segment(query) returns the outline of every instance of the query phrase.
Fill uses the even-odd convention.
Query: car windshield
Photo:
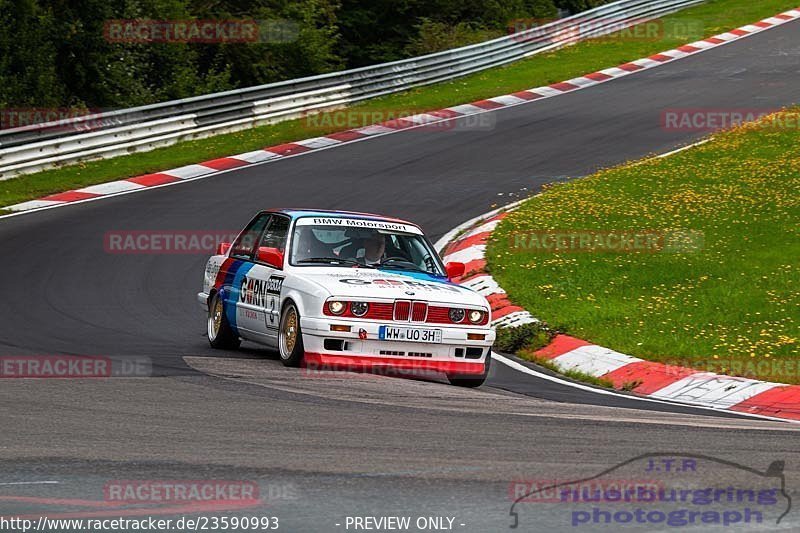
[[[428,242],[422,235],[388,229],[362,228],[345,228],[335,225],[319,225],[297,225],[294,231],[291,249],[290,264],[297,266],[318,266],[322,265],[364,267],[384,269],[421,272],[439,276],[446,276],[440,260]]]

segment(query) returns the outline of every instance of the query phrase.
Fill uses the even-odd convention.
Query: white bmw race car
[[[463,263],[444,264],[418,226],[402,220],[360,213],[281,209],[259,212],[232,244],[222,244],[206,265],[203,289],[197,299],[208,312],[207,337],[214,348],[237,349],[242,338],[276,348],[284,365],[323,368],[385,368],[444,372],[452,384],[475,387],[485,382],[495,333],[490,325],[490,305],[483,296],[450,281],[465,274]]]

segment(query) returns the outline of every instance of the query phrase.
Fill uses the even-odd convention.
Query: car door
[[[241,281],[239,306],[241,310],[240,315],[249,333],[256,340],[276,347],[280,320],[281,294],[285,276],[283,266],[290,223],[289,217],[279,214],[272,214],[254,249],[253,264]]]
[[[253,298],[248,289],[247,279],[253,269],[256,265],[254,259],[258,244],[272,216],[267,213],[262,213],[252,220],[234,242],[231,249],[230,258],[234,261],[228,268],[224,284],[224,304],[228,321],[242,338],[257,341],[263,341],[259,336],[261,329],[259,325],[263,320],[263,309],[253,304]]]

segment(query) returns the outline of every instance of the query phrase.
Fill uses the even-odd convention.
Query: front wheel
[[[453,374],[448,374],[448,380],[451,385],[469,388],[477,388],[484,384],[485,380],[487,379],[491,363],[491,349],[485,359],[485,368],[483,374],[472,376],[468,376]]]
[[[240,340],[238,336],[231,327],[227,320],[222,299],[218,293],[215,293],[209,305],[207,327],[207,334],[210,345],[216,349],[237,349],[240,345]]]
[[[291,367],[295,367],[300,366],[304,356],[304,350],[300,325],[300,316],[294,303],[290,302],[285,307],[281,317],[279,332],[279,352],[281,360],[284,366]]]

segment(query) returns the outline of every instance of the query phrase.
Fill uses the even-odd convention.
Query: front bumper
[[[453,327],[442,325],[353,320],[326,317],[322,318],[300,318],[307,365],[320,367],[385,368],[432,371],[463,375],[479,375],[484,373],[486,360],[495,339],[495,331],[488,326],[476,327]],[[433,343],[380,340],[379,329],[381,325],[442,330],[442,343]],[[350,326],[351,332],[331,331],[331,325]],[[467,334],[484,335],[484,340],[467,340]]]

